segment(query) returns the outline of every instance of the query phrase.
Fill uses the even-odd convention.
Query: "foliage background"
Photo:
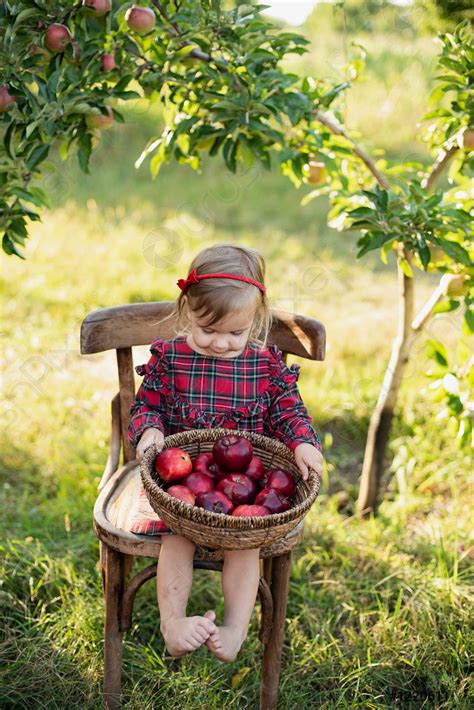
[[[80,172],[74,159],[64,162],[55,154],[58,172],[43,176],[53,205],[33,227],[24,262],[4,258],[2,490],[2,585],[0,589],[2,678],[0,700],[1,707],[101,707],[102,606],[97,544],[90,520],[97,486],[107,455],[109,401],[117,390],[114,353],[80,357],[78,336],[82,318],[93,309],[128,302],[175,298],[175,286],[197,249],[227,239],[260,248],[268,261],[268,287],[274,305],[321,319],[328,329],[328,351],[325,363],[302,363],[301,392],[325,441],[326,471],[323,491],[307,522],[305,541],[295,556],[281,686],[281,707],[407,707],[466,708],[472,705],[469,670],[472,540],[470,536],[470,453],[458,449],[448,422],[440,417],[440,405],[433,401],[425,373],[431,365],[423,347],[427,338],[441,341],[450,353],[457,347],[461,316],[455,312],[438,314],[416,347],[418,353],[404,381],[390,449],[394,461],[385,483],[385,498],[377,518],[363,523],[352,516],[367,426],[396,328],[397,285],[393,262],[385,265],[371,255],[356,263],[355,236],[328,229],[324,197],[300,208],[306,186],[296,191],[285,177],[256,168],[230,175],[218,161],[205,161],[199,174],[181,166],[164,166],[156,182],[150,180],[147,165],[136,172],[132,165],[147,139],[163,121],[158,109],[138,100],[123,107],[126,122],[103,133],[99,150],[93,154],[90,178]],[[420,21],[402,30],[399,25],[339,28],[333,11],[319,17],[317,8],[303,30],[311,41],[311,55],[292,60],[294,71],[310,65],[313,75],[342,76],[348,40],[360,40],[368,50],[367,78],[352,89],[345,100],[345,117],[353,135],[360,131],[369,150],[381,148],[400,159],[428,161],[417,124],[426,109],[437,48]],[[152,582],[138,596],[132,631],[125,637],[125,707],[181,707],[257,707],[261,650],[256,639],[257,614],[248,640],[235,666],[217,665],[204,649],[179,663],[170,663],[163,650]],[[197,571],[191,603],[193,614],[212,604],[222,613],[217,575]],[[415,308],[421,306],[438,279],[431,273],[419,274]],[[145,362],[148,348],[139,348],[135,362]]]

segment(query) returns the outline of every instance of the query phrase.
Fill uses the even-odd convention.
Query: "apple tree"
[[[30,222],[41,218],[37,210],[48,203],[48,197],[37,184],[52,149],[57,149],[64,160],[75,156],[86,174],[98,132],[124,119],[120,111],[123,102],[141,97],[161,104],[166,125],[158,135],[151,136],[135,166],[149,160],[153,179],[163,164],[172,159],[198,170],[203,153],[223,159],[230,172],[258,161],[269,171],[275,164],[298,187],[304,182],[316,188],[303,200],[304,204],[323,194],[330,199],[329,226],[360,232],[358,257],[378,249],[383,260],[395,256],[400,286],[399,329],[379,398],[369,427],[358,507],[362,512],[375,508],[398,391],[414,340],[437,309],[463,306],[466,328],[472,332],[474,298],[470,228],[468,172],[472,167],[474,112],[472,93],[474,66],[472,39],[465,23],[442,37],[443,47],[426,140],[435,162],[428,172],[419,164],[389,164],[383,157],[376,161],[348,134],[337,106],[341,94],[349,89],[350,81],[334,84],[320,77],[301,76],[282,70],[282,62],[290,53],[305,54],[308,40],[294,32],[281,31],[259,14],[262,6],[241,4],[227,11],[219,0],[152,0],[136,5],[118,0],[86,0],[73,4],[58,0],[5,0],[0,7],[0,61],[4,68],[0,83],[1,143],[0,152],[0,215],[5,253],[21,257]],[[416,269],[440,271],[440,286],[419,314],[413,314],[413,292]],[[363,70],[364,50],[356,46],[346,75],[355,77]],[[435,191],[435,183],[445,168],[449,168],[449,185]]]

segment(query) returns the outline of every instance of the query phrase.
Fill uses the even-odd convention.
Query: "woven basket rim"
[[[246,517],[215,513],[185,502],[171,496],[163,489],[151,475],[154,460],[158,452],[154,444],[146,450],[140,465],[141,477],[148,497],[153,496],[157,502],[171,513],[184,518],[192,523],[203,524],[212,529],[226,528],[235,532],[268,529],[301,518],[311,507],[318,495],[321,481],[316,471],[310,469],[308,479],[304,482],[294,459],[294,455],[288,447],[280,441],[257,433],[243,430],[218,428],[189,430],[171,435],[165,438],[162,450],[200,441],[212,442],[227,434],[241,435],[250,440],[252,444],[286,459],[291,467],[296,483],[304,486],[306,494],[303,500],[286,511],[265,516]]]

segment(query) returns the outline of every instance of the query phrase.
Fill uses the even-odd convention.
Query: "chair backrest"
[[[117,353],[121,431],[121,436],[125,463],[134,458],[134,452],[128,440],[127,432],[130,408],[135,396],[135,391],[132,347],[149,344],[157,338],[170,339],[175,337],[175,318],[169,318],[162,323],[157,322],[171,314],[175,306],[175,301],[138,303],[95,310],[86,316],[81,326],[81,354],[91,354],[115,349]],[[325,328],[321,322],[304,316],[272,308],[273,324],[267,341],[277,345],[284,355],[290,354],[313,360],[324,361],[326,339]]]

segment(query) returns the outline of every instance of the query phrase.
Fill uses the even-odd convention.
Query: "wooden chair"
[[[111,403],[112,422],[109,455],[99,487],[100,492],[94,508],[93,524],[95,533],[99,539],[101,567],[105,601],[104,646],[104,698],[107,709],[120,707],[122,660],[122,636],[131,626],[133,605],[136,593],[142,584],[156,575],[161,537],[134,534],[127,531],[128,515],[140,486],[139,465],[127,436],[129,413],[135,394],[132,346],[151,344],[158,337],[169,339],[174,337],[172,318],[157,327],[155,323],[170,314],[175,302],[155,302],[120,306],[95,310],[84,319],[81,328],[81,353],[85,355],[116,349],[119,389]],[[264,645],[260,699],[260,710],[270,710],[276,707],[291,563],[291,549],[301,541],[302,529],[301,525],[279,543],[261,550],[261,577],[259,587],[261,611],[260,639]],[[320,322],[298,315],[273,309],[274,322],[269,339],[281,349],[285,358],[290,354],[313,360],[323,360],[325,353],[325,329]],[[220,571],[222,567],[222,555],[197,548],[193,567]],[[151,557],[154,562],[131,576],[133,557]],[[123,466],[118,466],[122,450]]]

